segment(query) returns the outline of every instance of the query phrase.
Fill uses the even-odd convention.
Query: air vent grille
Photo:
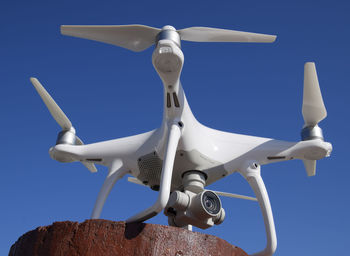
[[[159,185],[163,162],[156,153],[155,151],[154,153],[148,154],[143,156],[139,158],[138,162],[138,166],[140,171],[140,175],[138,177],[139,180],[143,181],[145,185],[153,186],[155,185]]]

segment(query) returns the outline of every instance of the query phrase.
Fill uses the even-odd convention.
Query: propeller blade
[[[156,37],[161,30],[156,28],[151,27],[142,25],[61,25],[61,33],[64,35],[76,37],[93,40],[114,45],[122,47],[133,51],[138,52],[142,51],[148,48],[155,43]]]
[[[311,62],[307,62],[304,67],[304,84],[303,99],[302,114],[305,122],[305,126],[314,126],[324,119],[328,115],[322,98],[315,66],[315,63]]]
[[[81,162],[90,172],[94,173],[98,171],[94,163],[86,161],[81,161]],[[84,144],[80,138],[76,136],[76,145],[84,145]]]
[[[56,103],[50,95],[36,78],[33,77],[29,79],[33,85],[40,96],[47,107],[52,116],[60,126],[61,126],[62,130],[67,131],[71,129],[72,125],[69,119],[68,118],[61,109]]]
[[[245,199],[245,200],[258,201],[255,197],[253,197],[242,195],[231,193],[216,191],[212,191],[221,196],[222,196],[234,198]]]
[[[128,183],[129,182],[139,185],[145,186],[148,187],[136,178],[134,177],[128,177],[127,181],[128,179]]]
[[[186,29],[177,30],[182,40],[197,42],[252,42],[267,43],[274,42],[277,37],[274,35],[270,35],[254,33],[246,32],[231,30],[214,28],[204,27],[191,27]]]
[[[92,173],[94,173],[98,171],[95,165],[93,165],[95,164],[90,162],[84,161],[80,162]]]
[[[81,139],[77,136],[76,137],[76,145],[84,145],[84,144]]]
[[[315,176],[316,172],[316,160],[303,160],[304,165],[308,176],[310,177],[311,176]]]

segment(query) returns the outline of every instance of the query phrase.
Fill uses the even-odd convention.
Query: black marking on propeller
[[[267,159],[269,160],[273,160],[284,159],[287,157],[283,156],[268,156]]]
[[[173,94],[173,98],[175,106],[175,107],[179,108],[180,106],[179,101],[175,92]]]
[[[170,108],[171,106],[171,98],[169,93],[167,93],[167,108]]]
[[[99,162],[103,161],[102,160],[101,158],[92,158],[90,159],[86,159],[86,161]]]

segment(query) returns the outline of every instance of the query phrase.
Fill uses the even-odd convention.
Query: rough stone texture
[[[109,256],[113,255],[134,256],[188,256],[192,255],[219,256],[248,256],[244,251],[215,236],[198,233],[179,228],[152,224],[125,224],[125,222],[117,222],[105,220],[87,220],[82,223],[68,221],[62,222],[56,222],[49,226],[41,227],[28,232],[19,238],[17,242],[10,249],[9,256],[84,256]]]

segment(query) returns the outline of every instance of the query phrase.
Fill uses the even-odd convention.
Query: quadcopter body
[[[198,27],[177,30],[169,25],[160,29],[139,25],[127,25],[125,26],[61,26],[62,34],[109,43],[135,51],[142,51],[156,43],[152,58],[152,62],[163,83],[164,95],[163,121],[159,128],[149,132],[129,137],[85,145],[75,134],[75,130],[71,123],[37,79],[31,78],[33,84],[53,116],[62,128],[55,145],[49,152],[52,158],[61,162],[81,161],[91,172],[97,171],[95,164],[102,164],[110,169],[99,194],[91,218],[99,218],[105,201],[114,184],[126,174],[132,175],[129,181],[147,186],[159,192],[157,200],[151,207],[129,218],[126,222],[138,222],[147,220],[162,211],[168,217],[170,226],[189,227],[193,225],[202,228],[208,228],[215,224],[221,224],[226,216],[218,195],[235,197],[258,201],[264,218],[267,238],[266,248],[255,255],[272,255],[276,249],[277,241],[271,207],[266,189],[260,174],[260,165],[295,159],[303,160],[309,176],[315,175],[316,161],[330,155],[333,146],[323,140],[322,131],[317,124],[327,116],[319,87],[314,63],[305,63],[303,111],[305,123],[302,133],[302,140],[297,143],[219,131],[205,126],[197,121],[190,109],[180,79],[184,58],[181,48],[181,40],[201,42],[274,42],[275,36],[228,30]],[[257,198],[221,192],[205,190],[206,186],[235,172],[241,173],[251,186]]]

